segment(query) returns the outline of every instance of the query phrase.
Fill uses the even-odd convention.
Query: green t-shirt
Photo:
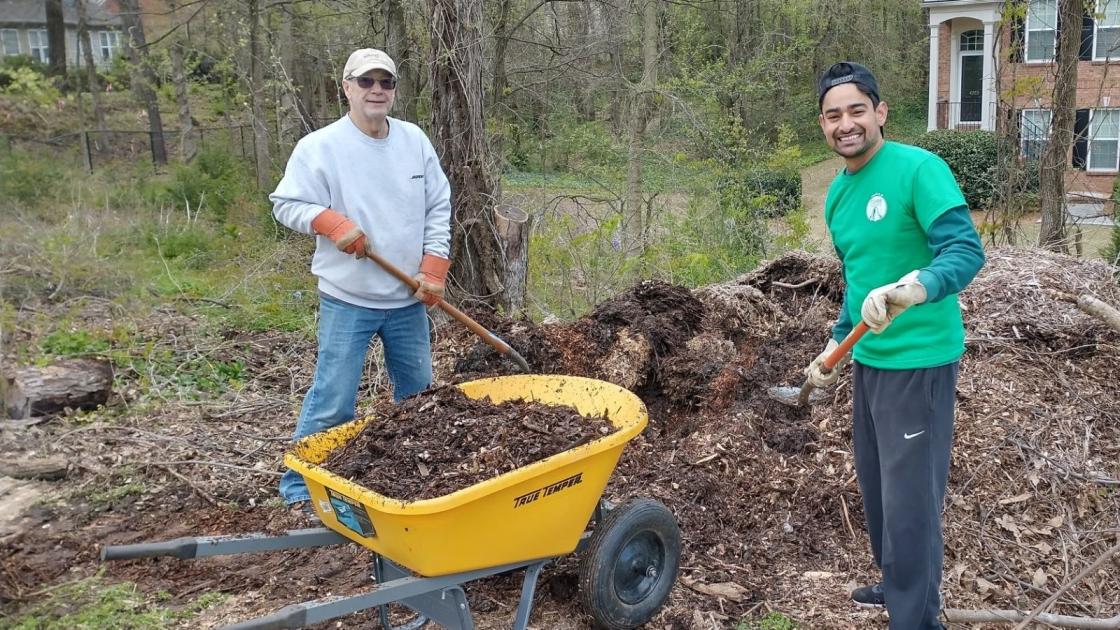
[[[966,203],[950,169],[941,158],[921,148],[886,141],[872,159],[853,175],[842,170],[831,184],[825,202],[825,220],[842,263],[847,287],[847,305],[852,322],[860,321],[862,303],[871,290],[896,281],[909,272],[928,266],[934,256],[929,247],[927,233],[934,221],[945,212]],[[912,369],[938,366],[956,361],[964,353],[964,330],[957,295],[951,294],[938,302],[916,305],[901,313],[882,334],[867,333],[855,347],[853,357],[862,364],[881,369]]]

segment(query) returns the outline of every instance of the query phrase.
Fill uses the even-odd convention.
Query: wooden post
[[[89,133],[87,129],[82,132],[83,140],[82,146],[83,148],[83,156],[87,170],[91,173],[93,173],[93,161]]]

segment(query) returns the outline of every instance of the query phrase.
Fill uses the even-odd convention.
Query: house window
[[[1025,45],[1026,53],[1025,57],[1027,61],[1050,61],[1054,59],[1056,37],[1055,36],[1057,17],[1057,0],[1030,0],[1026,16]]]
[[[105,61],[109,61],[118,54],[120,47],[120,35],[119,31],[102,31],[98,33],[98,40],[100,51],[101,59]]]
[[[983,40],[984,34],[982,30],[977,29],[963,32],[960,37],[960,52],[983,52]],[[1116,0],[1119,5],[1120,0]]]
[[[18,31],[11,29],[0,29],[0,52],[5,56],[11,56],[20,54]]]
[[[1095,38],[1094,59],[1102,60],[1110,57],[1115,58],[1120,57],[1120,19],[1120,0],[1098,0],[1095,23]]]
[[[28,34],[30,50],[30,55],[42,63],[49,63],[49,45],[48,43],[47,30],[29,30]]]
[[[1049,137],[1051,114],[1050,110],[1040,109],[1026,109],[1022,111],[1020,130],[1021,149],[1024,157],[1030,160],[1037,160],[1041,158]]]
[[[1091,111],[1088,144],[1088,171],[1116,171],[1118,167],[1118,144],[1120,144],[1120,109],[1097,109]]]

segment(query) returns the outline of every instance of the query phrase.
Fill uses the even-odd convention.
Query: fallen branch
[[[255,469],[250,467],[242,466],[220,462],[199,460],[182,460],[178,461],[166,461],[142,462],[141,465],[147,465],[165,467],[163,466],[186,465],[190,464],[199,465],[204,465],[222,467],[246,471],[254,473],[282,477],[283,473],[276,471]]]
[[[1095,630],[1120,630],[1120,615],[1106,619],[1099,619],[1043,613],[1033,615],[1022,611],[1010,610],[981,610],[945,609],[943,612],[945,621],[952,623],[968,624],[991,623],[1010,623],[1035,621],[1050,626],[1062,628],[1071,628]]]
[[[788,283],[777,281],[772,281],[770,285],[778,287],[792,289],[800,289],[815,283],[821,283],[821,280],[817,278],[811,278],[811,279],[795,284]]]
[[[1034,609],[1016,626],[1015,630],[1022,630],[1048,607],[1056,601],[1066,592],[1085,578],[1094,573],[1116,553],[1120,550],[1120,542],[1106,551],[1092,563],[1079,573],[1071,580],[1056,590],[1053,594]],[[1083,627],[1120,629],[1120,615],[1109,620],[1105,620],[1113,625],[1095,626],[1066,626],[1070,627]]]
[[[14,459],[0,460],[0,474],[17,479],[27,479],[56,480],[65,477],[68,469],[68,460],[63,457],[52,456],[43,458]]]
[[[1097,318],[1115,330],[1120,332],[1120,311],[1108,304],[1096,298],[1086,294],[1082,294],[1077,299],[1076,303],[1079,309],[1088,314]]]
[[[218,502],[210,495],[203,490],[190,479],[168,466],[160,465],[159,468],[167,472],[189,486],[198,496],[213,506],[218,506]]]

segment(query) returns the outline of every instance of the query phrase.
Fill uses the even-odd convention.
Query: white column
[[[937,128],[937,116],[939,51],[939,24],[931,24],[929,37],[930,45],[929,87],[928,106],[928,115],[927,130],[933,130]]]
[[[981,129],[988,130],[994,130],[995,126],[993,116],[995,99],[995,79],[993,65],[993,52],[995,48],[994,35],[994,21],[983,21],[984,31],[982,73],[982,112]]]

